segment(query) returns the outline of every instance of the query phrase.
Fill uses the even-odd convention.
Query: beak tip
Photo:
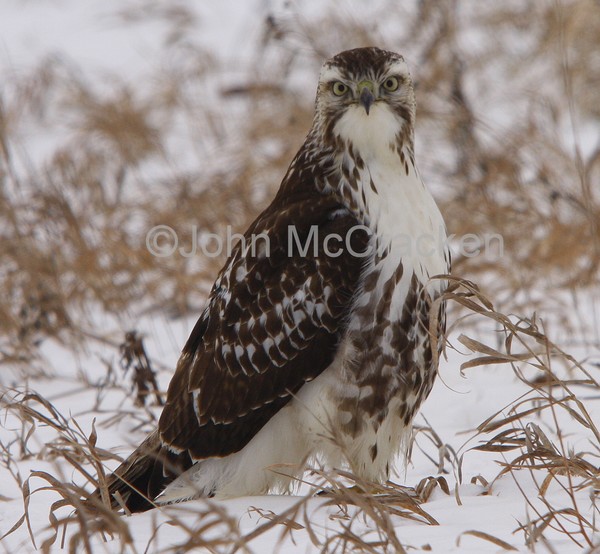
[[[365,109],[367,115],[369,115],[371,107],[375,99],[373,93],[368,87],[364,87],[361,92],[360,97],[360,103]]]

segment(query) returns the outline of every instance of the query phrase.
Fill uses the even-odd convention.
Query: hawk
[[[401,55],[373,47],[343,51],[325,62],[320,73],[313,124],[302,147],[293,160],[272,203],[260,214],[236,245],[212,287],[207,304],[184,347],[168,389],[167,399],[156,430],[107,479],[113,508],[124,503],[131,512],[192,498],[255,495],[286,489],[311,461],[330,467],[346,467],[370,483],[387,480],[395,457],[406,445],[413,417],[433,386],[441,340],[433,340],[429,322],[440,337],[446,327],[442,303],[432,319],[431,303],[443,293],[447,282],[434,276],[448,274],[451,263],[445,245],[445,224],[437,206],[421,179],[414,160],[415,96],[407,65]]]

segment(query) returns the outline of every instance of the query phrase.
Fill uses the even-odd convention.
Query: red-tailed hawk
[[[406,63],[400,55],[371,47],[342,52],[324,63],[320,76],[313,126],[285,176],[276,197],[245,233],[216,279],[204,311],[186,343],[173,376],[158,427],[109,478],[109,493],[118,492],[130,511],[142,511],[154,505],[199,497],[256,495],[287,487],[311,459],[333,467],[347,466],[360,478],[375,482],[387,479],[393,461],[409,432],[414,415],[431,390],[437,371],[437,355],[433,355],[428,321],[431,301],[443,292],[445,281],[431,277],[450,272],[443,218],[417,172],[413,151],[415,96]],[[438,323],[443,333],[443,312]]]

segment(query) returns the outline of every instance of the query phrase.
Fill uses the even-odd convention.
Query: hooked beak
[[[360,95],[359,98],[360,103],[365,109],[367,115],[369,115],[370,109],[375,100],[373,93],[373,83],[366,81],[364,81],[359,84]]]

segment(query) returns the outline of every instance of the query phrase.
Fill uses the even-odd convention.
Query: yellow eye
[[[399,81],[397,77],[393,76],[391,76],[386,79],[383,84],[384,89],[390,92],[393,92],[397,90],[399,86]]]
[[[341,96],[345,94],[348,90],[348,86],[342,82],[341,81],[337,81],[335,82],[334,82],[332,87],[333,93],[337,96]]]

